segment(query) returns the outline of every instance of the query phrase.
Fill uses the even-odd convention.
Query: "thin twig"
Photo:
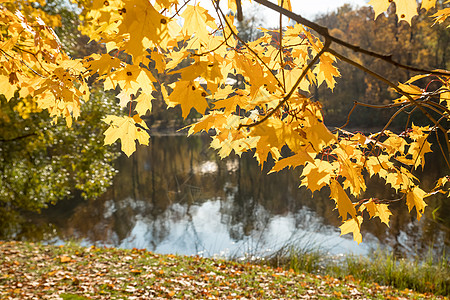
[[[283,53],[283,45],[282,41],[283,39],[283,35],[282,18],[283,16],[280,12],[279,23],[279,46],[280,62],[280,66],[282,75],[283,85],[283,91],[285,92],[286,83],[285,78],[284,62]],[[281,7],[283,4],[284,0],[281,1]]]
[[[372,108],[383,109],[395,107],[405,105],[405,103],[396,103],[385,105],[376,105],[364,103],[356,101],[354,101],[353,107],[347,115],[347,119],[345,123],[342,126],[338,127],[331,131],[333,133],[338,131],[341,130],[347,126],[350,120],[350,118],[353,112],[356,108],[358,106],[360,106]]]
[[[0,142],[11,142],[27,138],[31,136],[35,136],[38,134],[34,133],[30,133],[28,134],[24,134],[26,135],[19,136],[12,138],[6,139],[0,138]]]
[[[328,52],[340,59],[362,70],[366,73],[372,76],[385,83],[391,87],[400,94],[405,96],[412,104],[418,107],[421,111],[433,124],[438,126],[441,131],[446,132],[446,130],[439,124],[436,121],[425,109],[419,102],[413,99],[409,93],[405,92],[400,88],[396,85],[382,76],[378,74],[358,63],[340,54],[333,49],[329,49]]]

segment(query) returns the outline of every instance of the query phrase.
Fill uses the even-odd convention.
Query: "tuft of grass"
[[[303,272],[312,273],[319,273],[322,268],[323,270],[324,259],[327,253],[319,248],[296,247],[292,245],[286,245],[277,251],[273,253],[269,256],[265,258],[266,263],[273,267],[280,267],[285,269],[292,270],[297,273]]]
[[[280,267],[298,272],[305,272],[332,276],[338,278],[345,278],[351,276],[362,283],[370,283],[374,282],[381,285],[388,285],[400,289],[408,289],[423,293],[431,293],[446,296],[450,296],[450,272],[449,257],[444,253],[439,257],[436,258],[430,250],[425,258],[416,257],[411,259],[397,257],[391,252],[379,249],[370,254],[369,256],[347,255],[337,258],[329,255],[324,251],[317,247],[313,247],[307,248],[290,245],[284,247],[267,257],[262,262],[273,267]]]
[[[443,253],[439,258],[433,258],[431,251],[423,260],[417,257],[413,259],[402,258],[398,258],[391,252],[384,250],[377,250],[367,257],[350,255],[345,257],[341,268],[333,268],[334,276],[352,275],[356,278],[366,282],[376,282],[380,284],[393,286],[399,289],[410,289],[424,293],[432,293],[446,296],[450,295],[450,273],[449,258]]]

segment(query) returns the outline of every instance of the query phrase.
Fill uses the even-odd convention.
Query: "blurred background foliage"
[[[446,24],[433,24],[433,19],[427,14],[422,14],[414,18],[411,27],[405,22],[397,23],[397,17],[393,9],[373,20],[374,13],[372,7],[363,7],[355,10],[348,4],[343,6],[336,11],[317,17],[316,22],[329,28],[331,34],[348,42],[384,55],[390,55],[392,59],[403,64],[429,69],[448,69],[450,65],[450,56],[446,53],[450,46],[450,31],[446,28]],[[328,126],[340,126],[344,124],[355,101],[376,105],[384,105],[389,104],[399,96],[390,89],[386,84],[356,68],[342,61],[338,61],[337,66],[341,74],[337,81],[336,87],[333,92],[322,87],[313,92],[313,97],[323,103],[324,119]],[[405,81],[417,74],[408,70],[397,68],[383,61],[334,45],[339,52],[370,69],[383,76],[395,84]],[[357,107],[350,119],[349,128],[374,129],[381,129],[397,109],[378,109],[362,107]],[[403,112],[393,123],[390,129],[404,130],[408,116]],[[411,114],[411,120],[417,125],[427,125],[430,121],[419,112]],[[428,85],[428,90],[433,90],[441,85],[437,81]],[[414,83],[425,89],[427,82]],[[442,1],[438,1],[438,8],[442,6]]]
[[[73,197],[94,198],[104,193],[111,184],[116,171],[112,165],[119,152],[113,147],[104,147],[103,142],[103,133],[108,125],[100,120],[107,114],[119,113],[113,94],[104,92],[93,85],[91,99],[82,105],[81,117],[73,124],[72,128],[68,128],[62,119],[53,125],[48,112],[39,110],[30,98],[14,98],[7,102],[3,95],[0,95],[0,230],[3,236],[9,232],[15,232],[25,211],[38,211],[62,199],[72,199]],[[98,44],[90,43],[86,46],[89,38],[81,35],[77,28],[79,22],[76,10],[66,1],[15,1],[16,8],[23,11],[32,8],[36,8],[40,17],[54,25],[60,25],[54,29],[60,38],[65,49],[72,57],[82,57],[102,50]]]

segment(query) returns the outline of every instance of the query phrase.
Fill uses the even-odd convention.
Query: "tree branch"
[[[28,134],[24,134],[26,135],[19,136],[12,138],[6,139],[0,138],[0,142],[11,142],[27,138],[31,136],[35,136],[38,134],[34,133],[30,133]]]
[[[403,64],[393,60],[391,55],[383,55],[360,47],[349,43],[342,40],[329,34],[328,28],[320,25],[314,22],[308,20],[299,15],[294,13],[266,0],[256,0],[254,1],[273,10],[280,13],[293,20],[299,23],[312,29],[324,37],[324,38],[341,45],[356,52],[363,53],[363,54],[377,58],[387,62],[397,67],[412,71],[423,73],[427,73],[437,75],[446,76],[450,76],[450,72],[446,71],[434,71],[415,67]]]

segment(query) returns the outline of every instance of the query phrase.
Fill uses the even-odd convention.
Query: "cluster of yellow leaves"
[[[395,5],[396,13],[400,21],[405,21],[411,24],[412,18],[417,15],[419,9],[424,9],[427,11],[435,7],[436,5],[436,0],[422,0],[419,8],[416,0],[370,0],[369,3],[373,8],[375,12],[375,18],[381,14],[387,11],[392,2],[396,4]],[[434,17],[436,23],[441,23],[445,21],[448,16],[450,16],[450,8],[444,8],[437,11],[432,17]],[[450,3],[450,1],[446,1],[445,4]]]
[[[341,234],[351,233],[358,243],[362,241],[361,230],[364,211],[388,225],[391,213],[386,203],[376,199],[363,199],[366,188],[366,175],[379,177],[398,192],[411,211],[415,207],[418,219],[424,213],[426,195],[410,171],[424,165],[426,153],[431,151],[427,139],[431,128],[414,126],[411,130],[400,135],[387,131],[366,136],[360,133],[354,134],[340,130],[333,134],[324,124],[320,103],[307,97],[313,86],[325,85],[332,90],[340,73],[334,65],[336,58],[328,52],[322,53],[323,43],[306,28],[298,24],[279,30],[261,29],[261,35],[257,40],[245,43],[238,38],[233,16],[224,14],[219,6],[213,13],[198,4],[179,4],[177,0],[95,0],[86,2],[83,32],[105,45],[106,53],[92,55],[81,60],[70,60],[61,49],[52,30],[38,19],[31,24],[19,13],[13,13],[2,7],[0,13],[1,49],[0,90],[9,100],[18,89],[20,96],[34,95],[39,108],[47,109],[54,118],[62,115],[69,123],[79,115],[80,101],[89,97],[85,78],[92,76],[102,83],[105,90],[119,90],[118,98],[122,107],[129,107],[129,116],[108,116],[103,120],[110,125],[105,134],[105,145],[120,140],[123,152],[129,156],[135,151],[137,142],[148,146],[148,129],[141,117],[152,110],[152,102],[157,94],[170,106],[181,105],[183,118],[187,118],[193,109],[204,116],[189,128],[189,134],[205,131],[212,133],[212,145],[222,158],[234,152],[239,155],[253,149],[255,157],[262,166],[270,155],[275,161],[273,172],[289,167],[303,167],[301,183],[313,192],[328,186],[342,221]],[[400,19],[410,22],[416,11],[416,3],[412,0],[394,0]],[[424,92],[410,81],[398,87],[410,96],[403,96],[394,103],[403,103],[420,98]],[[377,15],[388,8],[390,1],[383,0],[371,0]],[[292,156],[283,159],[280,153],[286,145],[292,152]],[[442,101],[448,105],[449,88],[441,93]],[[236,0],[228,0],[231,11],[237,11]],[[278,1],[286,9],[291,9],[290,0]],[[422,4],[428,10],[434,3]],[[171,81],[159,79],[171,77]]]
[[[13,13],[4,6],[0,6],[0,65],[0,90],[7,100],[14,98],[16,91],[21,98],[32,97],[39,109],[47,109],[55,121],[60,116],[64,117],[69,127],[72,123],[72,118],[77,118],[80,113],[80,101],[89,99],[89,90],[83,75],[84,70],[81,61],[70,59],[62,50],[58,38],[50,27],[38,16],[32,20],[27,19],[21,11],[17,10]],[[30,109],[26,108],[23,112],[25,118]],[[1,1],[5,4],[13,5],[8,1]],[[53,20],[44,14],[45,19]]]

